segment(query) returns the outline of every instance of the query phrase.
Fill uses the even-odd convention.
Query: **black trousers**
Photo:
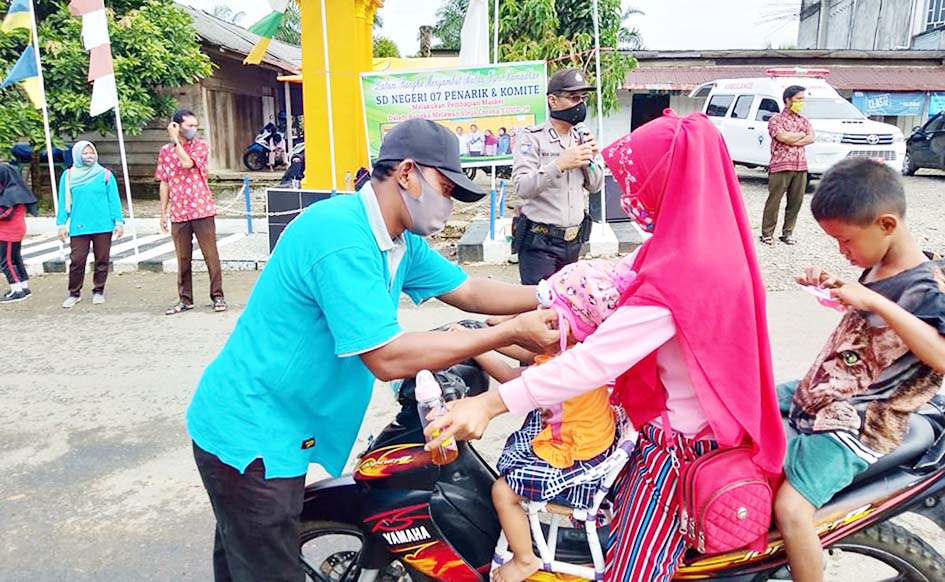
[[[21,283],[29,279],[21,254],[21,242],[10,242],[0,241],[0,270],[11,285],[15,283]]]
[[[305,575],[300,563],[300,519],[303,503],[305,477],[266,479],[263,461],[258,459],[248,466],[244,474],[224,463],[217,457],[194,444],[193,448],[196,465],[209,496],[217,522],[214,542],[213,563],[215,582],[305,582]]]
[[[569,242],[537,233],[529,232],[525,234],[518,252],[519,266],[521,283],[525,285],[537,285],[539,281],[550,276],[566,265],[576,262],[579,258],[582,245],[581,237]]]

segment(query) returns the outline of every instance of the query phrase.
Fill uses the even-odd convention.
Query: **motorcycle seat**
[[[924,416],[917,414],[912,414],[908,431],[901,445],[892,452],[881,457],[864,472],[854,478],[852,485],[869,481],[894,467],[916,461],[933,443],[936,437],[935,431],[931,424]],[[788,440],[799,433],[789,425],[788,419],[783,419],[786,436]]]

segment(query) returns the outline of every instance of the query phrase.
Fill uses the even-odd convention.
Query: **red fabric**
[[[640,248],[633,268],[638,274],[623,297],[623,305],[661,306],[671,310],[690,376],[716,440],[724,448],[750,443],[756,452],[755,461],[776,481],[780,476],[785,450],[785,438],[775,392],[765,311],[765,292],[737,177],[721,134],[703,113],[680,118],[667,109],[663,117],[646,124],[604,150],[604,158],[618,183],[631,186],[625,194],[647,209],[654,221],[654,235]],[[666,408],[666,392],[660,380],[655,352],[622,375],[616,382],[616,394],[636,427],[659,416]],[[627,155],[632,137],[633,153]]]
[[[104,44],[90,49],[90,62],[88,80],[90,82],[105,76],[114,74],[113,58],[110,44]]]
[[[12,216],[6,219],[0,221],[0,241],[5,242],[21,242],[25,237],[27,228],[25,216],[26,216],[26,205],[18,204],[12,208]],[[7,208],[1,208],[0,213],[1,214],[10,209]]]
[[[90,13],[95,11],[104,9],[104,0],[71,0],[69,7],[70,13],[74,16],[79,16]]]
[[[800,172],[808,170],[805,146],[797,146],[786,144],[777,140],[775,136],[780,132],[796,133],[801,132],[807,133],[811,131],[811,126],[808,119],[800,115],[793,113],[790,109],[786,109],[780,113],[774,116],[769,120],[768,127],[771,140],[770,152],[769,173],[773,173],[787,171]]]
[[[169,213],[171,222],[180,223],[215,216],[216,212],[212,193],[208,184],[208,165],[209,147],[205,141],[197,139],[188,142],[182,146],[195,164],[190,170],[183,168],[172,144],[164,145],[160,151],[158,163],[155,174],[155,179],[168,183],[169,193]]]

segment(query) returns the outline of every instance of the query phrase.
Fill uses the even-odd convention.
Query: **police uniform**
[[[513,155],[513,181],[518,195],[524,200],[520,216],[515,219],[514,227],[521,282],[532,286],[567,265],[576,261],[590,228],[585,212],[586,192],[600,192],[604,182],[603,165],[599,155],[590,166],[561,172],[556,164],[557,159],[567,148],[580,143],[581,137],[573,128],[565,135],[559,135],[549,118],[543,125],[528,127],[518,132]],[[588,90],[580,71],[572,70],[556,74],[549,83],[549,94],[565,91]]]

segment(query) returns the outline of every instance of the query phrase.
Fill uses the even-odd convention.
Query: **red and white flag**
[[[90,62],[88,80],[93,83],[93,89],[90,110],[91,116],[96,116],[115,108],[118,103],[117,90],[106,15],[104,4],[104,0],[71,0],[69,8],[73,16],[82,16],[82,38],[85,49],[90,51]]]

